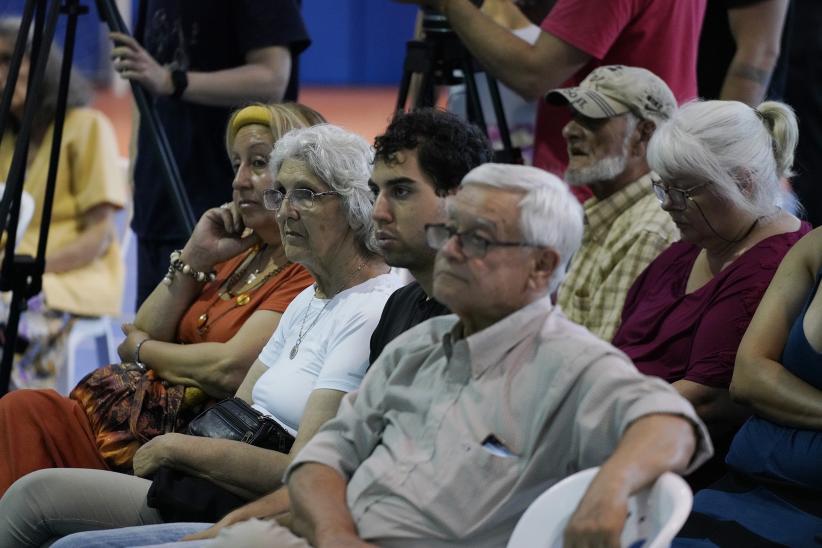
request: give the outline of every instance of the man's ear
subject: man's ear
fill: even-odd
[[[640,141],[646,144],[648,143],[656,128],[656,123],[650,120],[644,119],[638,122],[637,127],[640,137]]]
[[[555,249],[548,247],[542,247],[536,249],[533,261],[533,267],[530,282],[534,290],[543,290],[547,288],[554,273],[560,265],[560,257]]]

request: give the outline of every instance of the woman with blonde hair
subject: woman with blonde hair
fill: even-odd
[[[263,192],[264,207],[275,213],[287,258],[307,268],[317,282],[301,292],[287,308],[278,326],[236,391],[236,397],[276,422],[287,444],[272,450],[235,440],[172,433],[157,437],[139,449],[134,457],[134,476],[102,470],[60,469],[38,470],[19,479],[1,498],[0,545],[38,546],[74,532],[162,522],[183,515],[190,521],[213,521],[225,513],[282,485],[283,474],[297,453],[329,419],[333,418],[344,395],[358,388],[368,366],[370,338],[389,296],[402,284],[377,252],[372,216],[374,196],[369,186],[373,159],[370,147],[362,138],[337,127],[325,124],[288,132],[274,147],[270,169],[277,183]],[[168,470],[185,485],[207,483],[209,506],[200,510],[202,496],[158,480]],[[204,272],[208,256],[188,246],[180,258],[191,271]],[[171,287],[186,277],[177,273]]]
[[[17,390],[0,400],[0,495],[20,476],[40,468],[74,467],[130,471],[135,450],[158,434],[182,430],[207,400],[233,395],[294,297],[314,281],[304,268],[286,259],[275,217],[264,207],[263,192],[273,184],[268,161],[275,142],[287,131],[309,125],[296,105],[257,105],[237,110],[230,119],[226,135],[227,150],[235,169],[232,203],[205,212],[184,249],[171,259],[169,274],[141,306],[133,323],[122,326],[127,336],[118,350],[123,363],[98,369],[82,380],[67,399],[51,390]],[[198,271],[204,273],[202,280],[179,272],[179,263],[195,255]]]

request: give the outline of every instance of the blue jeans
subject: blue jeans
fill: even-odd
[[[54,548],[123,548],[167,543],[179,541],[184,536],[202,531],[212,525],[207,523],[169,523],[167,524],[159,524],[77,533],[64,537],[51,546]],[[196,544],[192,542],[192,546]]]

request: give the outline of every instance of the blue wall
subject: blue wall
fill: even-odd
[[[308,84],[352,84],[357,85],[380,84],[398,84],[401,75],[406,41],[412,38],[416,10],[414,6],[398,4],[390,0],[303,0],[303,15],[313,41],[311,47],[303,54],[301,62],[301,81]]]
[[[84,0],[80,3],[89,8],[89,13],[78,17],[77,37],[74,58],[75,66],[84,74],[93,80],[104,81],[109,77],[107,59],[108,46],[104,41],[105,36],[104,29],[97,12],[94,0]],[[0,0],[0,16],[21,16],[25,0]],[[62,49],[64,42],[65,30],[67,18],[61,15],[59,19],[56,34],[56,42]]]
[[[301,81],[306,84],[325,85],[375,85],[398,84],[401,75],[405,44],[412,37],[416,10],[413,6],[398,4],[390,0],[303,0],[302,10],[313,44],[301,57]],[[105,34],[107,30],[100,24],[94,0],[84,0],[91,13],[79,17],[75,64],[84,74],[97,81],[104,81],[107,76],[107,48]],[[0,16],[20,15],[25,0],[0,0]],[[61,17],[58,33],[58,44],[63,45],[65,18]]]

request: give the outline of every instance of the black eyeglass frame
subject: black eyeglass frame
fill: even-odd
[[[671,187],[664,185],[662,179],[658,178],[651,181],[652,187],[660,205],[664,204],[666,196],[670,203],[669,209],[677,211],[684,211],[687,207],[688,200],[694,202],[693,197],[693,192],[705,186],[709,183],[703,182],[685,189]],[[678,194],[682,197],[680,203],[676,202],[673,196]]]
[[[460,249],[465,256],[469,258],[482,258],[486,256],[489,247],[528,247],[537,248],[542,246],[524,242],[502,241],[490,240],[481,236],[473,235],[474,230],[459,232],[452,226],[445,223],[435,223],[424,225],[427,245],[432,249],[439,251],[451,238],[456,237]],[[470,235],[481,243],[470,244],[467,249],[463,239],[466,235]],[[437,245],[434,240],[437,239],[434,234],[440,230],[444,230],[441,236],[448,235]],[[476,248],[476,245],[480,245],[480,248]],[[475,251],[468,251],[472,249]]]

